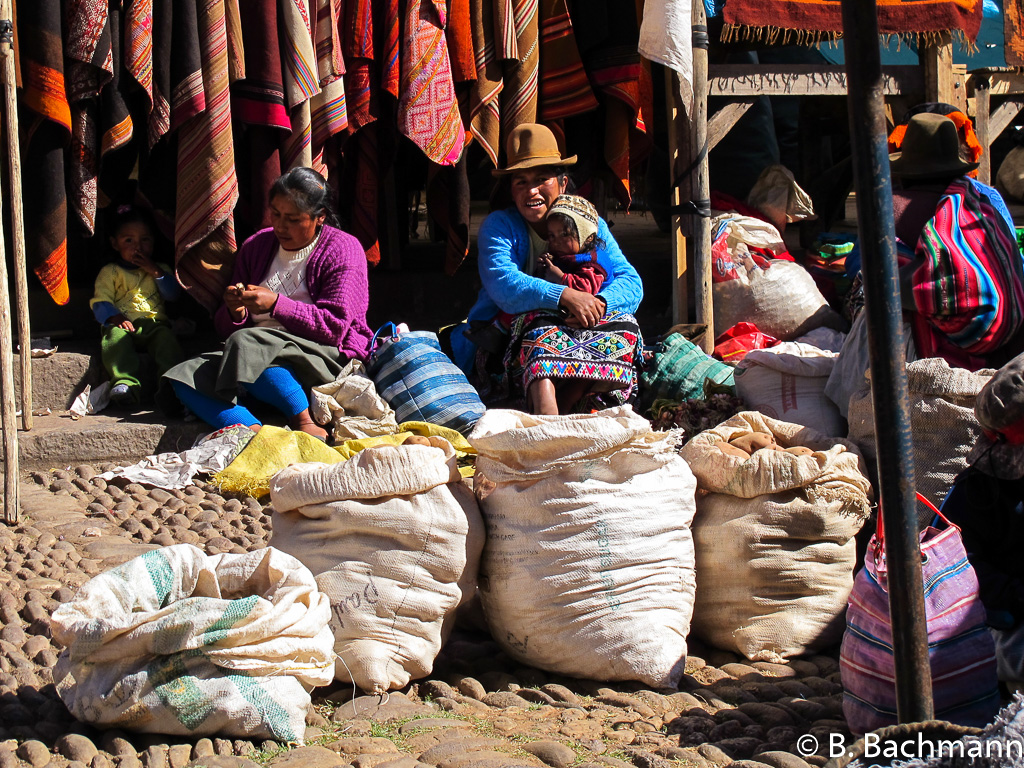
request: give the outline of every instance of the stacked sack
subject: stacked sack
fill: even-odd
[[[406,685],[409,681],[429,674],[459,605],[473,596],[484,535],[482,521],[472,492],[461,481],[452,444],[442,438],[412,436],[400,445],[376,445],[339,464],[296,464],[276,473],[270,486],[274,512],[272,544],[298,558],[312,571],[321,590],[329,596],[337,662],[336,679],[352,682],[364,690],[377,694]]]
[[[684,670],[694,591],[694,550],[689,525],[694,513],[695,480],[675,449],[678,435],[652,432],[647,421],[625,406],[587,415],[536,416],[509,410],[488,410],[468,438],[478,452],[474,488],[487,524],[488,537],[481,564],[480,597],[492,635],[509,655],[523,663],[560,674],[599,680],[638,680],[653,687],[677,687]]]
[[[957,475],[968,467],[967,457],[981,434],[981,429],[974,411],[976,397],[994,373],[991,369],[973,372],[960,368],[951,368],[942,358],[927,358],[906,364],[910,408],[911,430],[914,452],[916,489],[937,507],[941,506]],[[873,468],[877,457],[869,372],[861,388],[849,398],[849,439],[857,444]],[[919,524],[922,528],[930,524],[931,514],[920,504]]]
[[[680,451],[698,479],[697,513],[692,526],[699,577],[693,616],[693,632],[715,646],[740,653],[752,660],[776,661],[830,646],[840,639],[844,629],[843,616],[852,586],[856,555],[855,536],[869,515],[870,484],[861,471],[859,457],[852,444],[752,412],[743,412],[688,442]]]

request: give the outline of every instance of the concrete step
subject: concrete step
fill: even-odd
[[[137,462],[148,455],[166,452],[180,452],[190,448],[198,437],[210,431],[210,426],[198,421],[164,420],[160,414],[148,410],[129,414],[111,408],[99,414],[86,416],[74,421],[66,416],[53,415],[35,418],[32,431],[19,430],[19,462],[22,469],[39,469],[62,468],[84,463],[115,461],[124,464]]]

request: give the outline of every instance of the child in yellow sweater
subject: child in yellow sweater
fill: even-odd
[[[169,268],[153,260],[155,242],[153,228],[145,211],[131,206],[122,206],[117,209],[109,230],[113,235],[108,239],[118,257],[99,271],[90,305],[97,320],[102,326],[101,358],[112,382],[111,399],[119,405],[132,405],[140,402],[141,386],[138,378],[139,364],[136,348],[146,348],[156,361],[158,376],[184,359],[182,350],[170,326],[164,302],[179,297],[181,290]]]

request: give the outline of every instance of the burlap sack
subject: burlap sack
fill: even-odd
[[[750,351],[738,365],[734,377],[737,394],[749,408],[772,418],[809,427],[822,434],[837,437],[846,435],[846,424],[837,407],[825,394],[825,387],[838,354],[809,344],[794,341],[781,343],[769,349]]]
[[[973,410],[976,397],[995,371],[985,370],[976,372],[950,367],[942,358],[925,358],[906,365],[909,392],[911,425],[917,490],[936,506],[941,506],[957,475],[968,466],[967,457],[982,431]],[[877,456],[870,388],[870,371],[860,389],[849,399],[849,438],[860,447],[870,467],[874,467]],[[932,516],[923,505],[918,505],[920,526],[927,525]]]
[[[86,582],[72,600],[59,606],[52,616],[53,639],[66,646],[53,673],[59,695],[76,719],[101,727],[186,736],[264,737],[284,742],[303,740],[311,688],[331,683],[334,666],[327,597],[318,590],[311,573],[294,558],[268,547],[245,554],[207,555],[193,545],[181,544],[150,551]]]
[[[870,486],[859,467],[859,458],[854,445],[800,426],[771,419],[755,412],[743,412],[692,439],[679,451],[695,473],[700,491],[693,528],[698,578],[693,620],[693,632],[717,647],[741,653],[751,660],[777,660],[833,645],[841,638],[845,626],[843,618],[856,564],[855,535],[869,515]],[[759,450],[746,460],[722,452],[716,444],[756,432],[771,434],[783,446],[804,446],[815,451],[811,456],[797,456],[779,451]]]
[[[339,464],[299,464],[281,470],[270,483],[274,511],[272,545],[293,554],[315,574],[318,585],[330,598],[336,652],[340,658],[336,670],[337,680],[351,681],[367,692],[382,693],[429,674],[457,606],[473,595],[484,532],[476,500],[457,472],[455,451],[447,440],[430,436],[431,445],[382,445],[367,449]]]
[[[675,687],[683,674],[694,590],[693,545],[688,527],[694,512],[694,476],[675,451],[676,434],[652,432],[649,423],[626,406],[582,416],[534,416],[510,410],[488,410],[467,439],[478,451],[475,490],[487,523],[488,537],[481,566],[480,595],[493,636],[510,656],[524,663],[561,674],[601,680],[639,680],[648,685]]]

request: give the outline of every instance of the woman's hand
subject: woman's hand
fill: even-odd
[[[598,323],[605,313],[606,305],[604,300],[592,294],[566,287],[562,292],[558,303],[567,310],[570,316],[565,324],[575,328],[592,328]]]
[[[248,312],[255,314],[262,314],[269,313],[274,307],[278,298],[278,294],[265,287],[249,284],[241,294],[241,300],[242,304]]]
[[[245,286],[240,283],[233,285],[229,285],[225,290],[223,296],[223,300],[231,318],[236,322],[241,322],[246,316],[246,310],[242,300],[242,296],[245,290]]]

